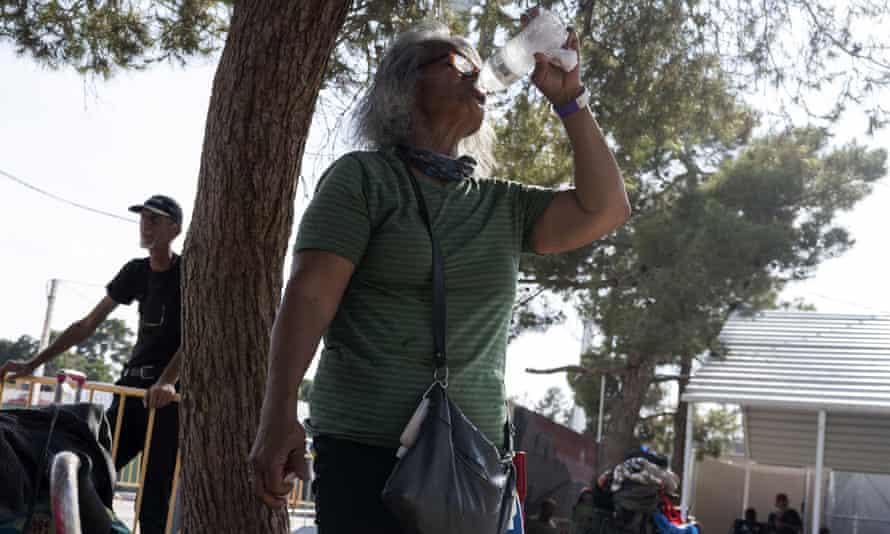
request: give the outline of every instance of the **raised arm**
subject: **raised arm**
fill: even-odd
[[[531,239],[531,246],[538,254],[557,253],[575,249],[588,244],[608,234],[625,221],[631,213],[620,172],[600,130],[589,110],[585,108],[567,117],[564,122],[574,152],[574,188],[559,192],[535,224]]]
[[[609,233],[625,221],[630,216],[630,208],[620,170],[602,132],[588,107],[584,106],[562,118],[572,147],[574,168],[574,188],[559,192],[536,222],[531,237],[531,246],[537,253],[558,253],[581,247]],[[580,59],[574,70],[566,72],[550,63],[546,55],[536,54],[537,65],[531,79],[556,109],[563,109],[584,92],[580,79]],[[579,51],[578,36],[572,32],[566,45],[568,49]],[[536,10],[531,10],[531,16],[536,16]]]

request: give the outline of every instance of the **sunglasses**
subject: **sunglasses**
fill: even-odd
[[[447,60],[449,65],[456,70],[457,70],[462,78],[469,78],[479,74],[480,70],[477,66],[464,56],[454,51],[450,51],[447,55],[440,56],[421,65],[422,68],[432,64],[442,62],[443,60]]]

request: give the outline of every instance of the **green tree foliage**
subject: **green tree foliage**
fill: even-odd
[[[693,442],[696,449],[697,458],[701,459],[706,456],[718,458],[732,451],[736,443],[741,437],[740,415],[737,410],[721,407],[702,413],[696,413],[693,434]],[[667,413],[642,418],[639,430],[640,441],[661,453],[669,455],[673,453],[677,442],[672,421],[673,414]]]
[[[108,319],[102,322],[94,333],[87,340],[73,348],[76,354],[92,360],[103,361],[110,360],[115,363],[122,365],[129,360],[133,347],[133,331],[127,327],[125,321],[118,319]]]
[[[9,360],[18,360],[27,359],[33,356],[36,352],[39,341],[27,335],[21,335],[17,340],[0,339],[0,365]]]
[[[115,378],[111,362],[122,364],[128,360],[133,347],[133,333],[122,319],[106,319],[91,336],[65,353],[61,354],[45,365],[44,376],[52,376],[62,369],[71,369],[85,373],[90,381],[113,382]],[[16,340],[0,339],[0,363],[11,359],[24,360],[33,358],[38,351],[39,341],[26,335],[22,335]],[[60,333],[53,330],[50,339],[55,339]]]
[[[122,365],[129,359],[133,346],[133,332],[129,329],[124,321],[119,319],[108,319],[102,322],[94,333],[83,342],[57,357],[46,365],[45,376],[53,376],[58,370],[65,369],[77,370],[86,374],[89,381],[112,382],[116,379],[111,362]],[[59,332],[53,332],[52,339],[57,336]]]
[[[80,371],[87,375],[87,380],[105,382],[114,382],[114,375],[109,360],[120,362],[118,358],[128,354],[132,345],[128,339],[132,334],[123,321],[113,319],[105,321],[98,329],[96,333],[83,343],[60,355],[44,366],[44,376],[54,376],[60,369],[70,369]],[[37,352],[39,341],[27,335],[23,335],[15,340],[0,339],[0,364],[8,360],[25,360],[33,358]],[[59,332],[53,332],[51,337],[55,338]]]
[[[597,2],[559,2],[544,0],[534,3],[560,12],[566,19],[574,21],[583,39],[596,44],[587,51],[602,54],[593,61],[634,65],[635,75],[672,70],[689,57],[711,55],[732,77],[733,88],[748,88],[768,85],[782,89],[776,93],[787,105],[803,107],[811,116],[834,120],[850,105],[866,107],[872,129],[885,125],[886,113],[879,94],[890,85],[890,52],[883,29],[890,21],[890,6],[886,1],[772,0],[756,4],[692,0]],[[184,62],[219,50],[230,25],[232,0],[187,0],[127,2],[116,0],[69,2],[58,0],[0,0],[0,39],[10,40],[19,52],[51,67],[70,66],[83,73],[109,77],[121,70],[142,68],[160,61]],[[533,4],[500,0],[478,0],[472,11],[456,12],[449,1],[376,0],[354,2],[326,76],[332,87],[356,89],[367,82],[391,36],[424,18],[437,17],[448,21],[456,30],[474,36],[484,57],[515,27],[519,12]],[[820,109],[809,102],[809,95],[818,91],[831,96],[829,109]],[[681,34],[689,47],[664,47]],[[639,112],[671,112],[670,107],[640,108]],[[623,84],[624,80],[600,78],[602,82]],[[632,106],[635,92],[627,92],[628,106]]]
[[[89,381],[103,382],[107,383],[114,382],[115,378],[112,367],[102,359],[92,358],[72,350],[64,353],[58,356],[50,362],[45,365],[44,376],[55,376],[57,372],[64,369],[78,371],[84,373]]]
[[[583,319],[596,324],[601,335],[598,344],[582,357],[582,368],[570,377],[579,404],[595,415],[599,394],[599,369],[608,371],[606,434],[614,440],[610,452],[617,456],[632,444],[638,427],[632,421],[641,409],[661,399],[655,369],[660,365],[678,365],[710,350],[720,353],[714,339],[732,310],[774,306],[784,283],[809,277],[822,260],[839,255],[853,243],[845,231],[832,223],[838,212],[847,210],[870,191],[871,183],[884,175],[886,154],[855,145],[833,148],[828,130],[819,127],[787,128],[752,139],[760,118],[743,100],[741,90],[754,79],[733,70],[743,58],[729,58],[727,50],[714,46],[711,12],[702,3],[617,3],[590,3],[594,10],[588,20],[580,7],[577,20],[583,34],[584,82],[593,91],[593,110],[613,147],[627,184],[634,213],[628,224],[595,245],[561,256],[530,259],[523,264],[524,295],[549,294],[575,305]],[[505,111],[499,131],[498,155],[504,175],[547,186],[564,183],[570,174],[570,159],[561,126],[533,91],[524,90]],[[543,328],[560,319],[553,305],[536,299],[519,308],[513,330]],[[764,76],[772,67],[764,63],[761,72]]]
[[[0,4],[0,38],[12,39],[19,54],[28,54],[41,63],[51,67],[70,66],[82,73],[109,77],[119,70],[138,69],[162,60],[174,60],[182,63],[194,56],[206,55],[219,47],[227,28],[230,15],[229,2],[201,0],[188,0],[133,2],[121,2],[117,0],[72,2],[55,0],[2,0]]]
[[[612,385],[609,405],[623,417],[639,411],[651,384],[659,381],[654,370],[659,365],[675,365],[707,351],[721,352],[715,338],[729,314],[738,309],[767,307],[775,304],[775,295],[787,281],[808,278],[822,261],[845,251],[853,243],[845,230],[832,224],[838,212],[849,209],[870,190],[871,184],[885,173],[886,153],[852,144],[831,149],[826,131],[812,128],[790,130],[751,141],[736,157],[728,150],[722,162],[711,170],[686,168],[663,192],[648,195],[651,202],[640,202],[644,187],[637,187],[635,203],[646,205],[602,246],[594,246],[565,257],[536,260],[526,270],[534,281],[563,294],[571,294],[584,318],[598,324],[603,341],[581,360],[586,369],[607,367],[617,382]],[[581,374],[574,381],[578,402],[588,408],[598,401],[598,381]],[[633,427],[623,429],[622,449],[630,444]],[[632,380],[647,382],[632,389],[629,398],[624,392]]]

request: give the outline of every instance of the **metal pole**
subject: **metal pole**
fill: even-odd
[[[693,464],[693,453],[692,448],[693,442],[694,412],[694,403],[690,402],[687,406],[687,417],[685,443],[684,462],[681,503],[681,511],[684,521],[688,521],[690,507]]]
[[[51,332],[51,323],[56,297],[57,288],[59,279],[51,279],[49,283],[49,287],[47,295],[47,305],[43,327],[40,342],[38,348],[38,353],[42,351],[49,345]],[[41,365],[33,371],[33,376],[44,376],[44,365]],[[37,384],[32,384],[32,388],[37,387],[38,394],[32,398],[34,405],[39,404],[39,391],[41,386]]]
[[[597,442],[598,444],[602,442],[603,427],[604,409],[605,394],[606,378],[605,374],[601,374],[600,388],[598,420],[597,429]]]
[[[811,505],[812,472],[808,466],[805,471],[804,506],[802,507],[801,514],[805,517],[801,517],[804,522],[804,533],[808,530],[809,523],[807,522],[806,513],[806,507],[812,506]]]
[[[745,517],[745,512],[749,506],[750,489],[751,471],[751,462],[749,458],[745,466],[744,488],[742,512],[741,517]]]
[[[818,417],[818,426],[816,460],[815,487],[813,493],[813,502],[811,506],[812,512],[811,530],[812,534],[818,534],[821,521],[820,521],[822,502],[822,483],[826,424],[826,410],[820,410]]]
[[[50,279],[49,288],[47,296],[47,305],[44,323],[38,350],[42,351],[49,345],[51,329],[50,330],[52,315],[56,297],[57,288],[59,280],[57,279]],[[42,366],[38,369],[42,370]]]
[[[835,485],[836,481],[835,475],[835,471],[832,469],[829,473],[829,488],[830,506],[830,510],[828,511],[829,517],[836,512],[836,487]]]

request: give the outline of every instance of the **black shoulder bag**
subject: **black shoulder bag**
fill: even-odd
[[[404,452],[391,473],[382,493],[382,500],[396,516],[408,534],[500,534],[505,532],[513,511],[513,498],[516,476],[513,460],[511,424],[506,422],[504,436],[504,454],[473,424],[447,395],[448,375],[446,352],[446,306],[443,256],[433,232],[430,218],[419,184],[408,170],[420,213],[429,232],[432,248],[434,362],[435,368],[432,384],[423,397],[430,402],[414,444]]]

